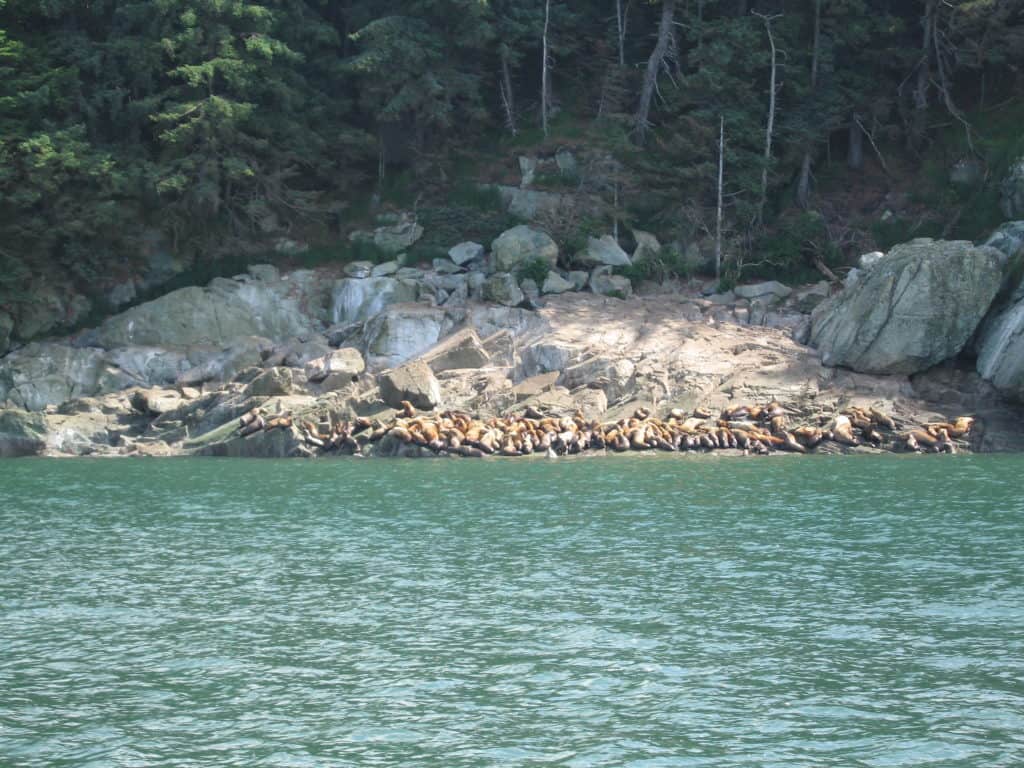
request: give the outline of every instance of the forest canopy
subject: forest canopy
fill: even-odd
[[[0,0],[0,267],[5,280],[55,266],[89,282],[117,264],[130,264],[143,238],[156,232],[179,251],[210,259],[280,231],[340,236],[361,205],[397,177],[428,197],[449,195],[465,157],[536,145],[570,126],[577,138],[617,159],[620,187],[631,208],[615,214],[667,230],[708,228],[716,204],[719,145],[724,147],[726,220],[731,235],[741,238],[816,237],[807,214],[834,215],[816,196],[825,163],[861,173],[866,163],[890,175],[923,163],[940,143],[949,160],[977,160],[986,179],[1013,148],[995,142],[985,116],[1019,99],[1024,48],[1024,4],[1019,0],[352,0]]]

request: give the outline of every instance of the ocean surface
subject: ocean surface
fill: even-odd
[[[0,767],[17,767],[510,766],[918,767],[1010,768],[1024,765],[1024,456],[707,458],[670,456],[620,456],[604,458],[474,461],[23,460],[0,462]]]

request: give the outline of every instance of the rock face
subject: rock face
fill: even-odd
[[[418,293],[416,283],[391,277],[372,277],[363,279],[342,279],[335,282],[331,300],[331,321],[335,324],[341,323],[362,322],[380,313],[389,305],[415,301]]]
[[[1024,221],[1012,221],[1003,224],[993,232],[984,244],[1002,252],[1008,260],[1013,259],[1024,253]]]
[[[471,369],[483,367],[490,363],[490,356],[484,347],[476,331],[471,328],[465,328],[448,337],[422,356],[422,360],[436,373],[459,369]]]
[[[368,359],[372,366],[385,367],[398,365],[417,356],[437,343],[450,326],[443,309],[413,304],[397,304],[391,306],[368,322],[364,334]]]
[[[440,386],[429,366],[424,361],[416,361],[395,369],[384,372],[379,379],[381,396],[385,403],[394,408],[400,408],[402,401],[407,401],[420,410],[432,410],[440,404],[441,400]]]
[[[528,221],[532,221],[543,215],[556,215],[566,202],[569,196],[557,193],[500,185],[496,187],[507,211],[517,218]]]
[[[958,354],[975,332],[996,295],[1003,280],[1004,256],[993,248],[977,247],[966,241],[936,241],[921,239],[897,246],[852,286],[817,307],[812,317],[810,344],[818,348],[826,365],[847,367],[862,373],[907,374],[918,373]]]
[[[629,257],[612,236],[606,235],[599,238],[590,237],[586,248],[576,256],[578,261],[588,266],[630,266],[631,262]]]
[[[134,382],[123,373],[108,365],[101,350],[91,348],[79,349],[56,343],[45,342],[30,344],[5,358],[4,365],[0,370],[0,403],[7,400],[17,407],[32,411],[38,411],[51,404],[58,404],[74,398],[92,396],[99,392],[123,388]]]
[[[241,337],[256,335],[278,340],[310,334],[312,330],[310,318],[303,310],[298,300],[286,292],[287,285],[270,285],[257,281],[242,281],[216,279],[206,288],[190,287],[177,290],[110,318],[98,330],[98,344],[107,349],[126,346],[185,347],[200,345],[226,346]]]
[[[776,281],[771,281],[763,283],[737,286],[734,290],[736,296],[747,299],[766,298],[770,301],[778,299],[785,299],[792,293],[792,289]]]
[[[1024,283],[1014,293],[1010,304],[988,317],[981,330],[978,345],[977,371],[982,377],[990,382],[1003,393],[1017,400],[1024,400]]]
[[[556,272],[552,270],[547,275],[541,288],[542,294],[559,294],[575,289],[575,284],[562,277]]]
[[[547,234],[524,225],[520,225],[504,232],[493,242],[491,247],[494,267],[497,271],[510,272],[525,264],[538,260],[544,260],[552,269],[556,265],[559,253],[557,244]]]
[[[45,439],[47,430],[45,420],[41,415],[12,410],[0,410],[0,458],[11,458],[25,456],[37,455],[44,449],[46,444]]]

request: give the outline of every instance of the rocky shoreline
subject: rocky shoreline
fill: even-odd
[[[412,267],[363,263],[286,273],[258,264],[242,275],[176,291],[121,313],[71,338],[26,344],[0,360],[0,455],[103,456],[202,455],[257,457],[344,455],[514,455],[636,450],[733,450],[741,452],[982,451],[1024,451],[1019,405],[1024,379],[1022,288],[1007,284],[1024,239],[1024,226],[1012,223],[995,234],[988,246],[920,240],[865,257],[841,287],[822,283],[794,288],[771,281],[716,294],[708,281],[635,285],[613,272],[609,260],[636,264],[658,246],[653,238],[638,237],[637,253],[626,255],[611,238],[596,238],[572,261],[590,270],[560,271],[557,246],[541,232],[517,226],[486,247],[465,243],[453,247],[448,259]],[[400,250],[418,235],[414,224],[400,222],[369,236]],[[547,278],[517,277],[517,265],[545,263]]]

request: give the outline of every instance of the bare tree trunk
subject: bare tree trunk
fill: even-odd
[[[503,46],[500,53],[502,72],[500,84],[501,96],[506,115],[506,124],[513,136],[517,136],[517,129],[515,121],[515,115],[514,96],[509,63],[508,52]]]
[[[724,116],[721,116],[720,123],[719,160],[718,171],[717,194],[716,232],[715,247],[715,271],[716,279],[721,280],[722,234],[723,204],[724,160]]]
[[[617,29],[618,51],[619,67],[625,67],[625,53],[624,46],[627,33],[629,7],[632,0],[627,0],[624,6],[621,0],[616,0],[616,13]]]
[[[544,137],[548,138],[548,123],[549,95],[550,91],[549,84],[549,65],[548,34],[550,22],[550,0],[546,0],[545,5],[545,20],[542,39],[542,125]]]
[[[805,148],[802,160],[796,195],[797,203],[802,209],[807,209],[810,190],[810,178],[813,159],[810,145]],[[814,15],[813,47],[810,84],[812,100],[816,96],[819,65],[820,43],[820,28],[821,0],[815,0]]]
[[[757,211],[757,225],[761,224],[763,220],[763,214],[767,201],[769,167],[771,160],[772,144],[776,109],[777,81],[777,52],[771,27],[771,22],[778,17],[754,13],[764,21],[771,52],[771,67],[769,93],[769,106],[766,129],[765,148],[763,163],[761,185],[761,194]]]
[[[848,145],[847,166],[852,170],[861,170],[863,166],[863,143],[864,133],[860,125],[858,116],[855,113],[851,118],[848,135]]]
[[[675,6],[675,0],[663,0],[662,13],[659,26],[657,42],[648,62],[642,88],[640,103],[635,118],[634,130],[638,144],[643,144],[646,135],[651,104],[655,90],[657,78],[663,65],[671,37]]]
[[[911,147],[918,150],[923,141],[927,125],[928,93],[931,80],[930,64],[935,13],[936,0],[928,0],[925,9],[925,14],[922,21],[923,29],[923,39],[921,57],[917,70],[916,85],[913,94],[914,110],[909,139]]]

